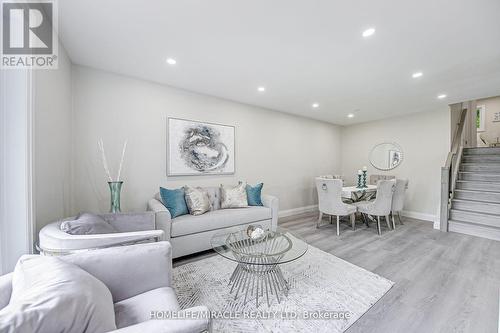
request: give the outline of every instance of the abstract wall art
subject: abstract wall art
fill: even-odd
[[[194,121],[174,118],[168,118],[167,150],[167,176],[219,174],[233,174],[235,171],[235,127],[233,126]]]

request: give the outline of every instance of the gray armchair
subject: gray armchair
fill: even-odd
[[[99,215],[116,229],[120,232],[116,233],[79,235],[72,235],[65,232],[60,229],[61,221],[54,222],[47,225],[42,228],[39,233],[39,249],[41,253],[52,255],[62,255],[77,252],[83,250],[95,249],[115,246],[132,244],[140,242],[157,241],[162,240],[164,233],[161,229],[157,230],[155,223],[155,215],[151,212],[137,212],[135,213],[108,213]],[[65,220],[75,219],[72,217]]]
[[[155,243],[141,244],[88,251],[60,257],[61,260],[75,264],[101,281],[108,287],[112,295],[115,309],[116,322],[118,329],[112,332],[125,333],[140,333],[144,332],[155,333],[194,333],[210,331],[210,320],[207,315],[209,309],[203,306],[180,310],[172,285],[172,258],[171,247],[168,242],[159,242]],[[12,278],[12,273],[0,277],[0,310],[8,304],[12,290],[11,284]],[[185,320],[152,318],[152,311],[184,311],[190,314]]]

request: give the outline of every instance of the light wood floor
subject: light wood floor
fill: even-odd
[[[385,333],[400,332],[408,333],[413,332],[469,332],[480,333],[497,332],[498,327],[500,276],[500,242],[454,233],[443,233],[433,229],[430,222],[404,218],[404,225],[397,225],[396,231],[388,231],[383,223],[382,236],[378,236],[374,224],[369,228],[358,222],[356,231],[352,231],[346,222],[341,225],[341,235],[336,237],[334,224],[330,225],[325,217],[323,227],[316,229],[317,214],[307,214],[280,220],[280,225],[303,237],[309,244],[382,276],[395,282],[394,287],[347,331],[351,333],[358,332],[381,332]],[[210,252],[175,261],[175,266],[214,254]]]

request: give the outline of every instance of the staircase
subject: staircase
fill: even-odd
[[[462,233],[500,241],[500,148],[464,148],[453,197],[451,201],[451,208],[449,212],[448,229],[450,231]]]

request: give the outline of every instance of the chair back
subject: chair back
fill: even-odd
[[[344,181],[343,176],[339,175],[333,175],[333,179],[338,179],[342,180],[342,186],[346,185],[345,184],[345,179]]]
[[[317,177],[319,178],[328,179],[338,179],[342,180],[342,186],[344,186],[345,180],[344,182],[343,176],[339,175],[334,175],[329,174],[325,175],[321,175]]]
[[[337,212],[344,209],[344,204],[341,199],[342,191],[342,185],[343,183],[341,179],[329,179],[317,177],[315,181],[318,194],[319,211],[326,214],[335,215],[340,214]]]
[[[396,181],[392,202],[392,206],[391,210],[394,212],[399,212],[403,210],[405,197],[405,192],[408,185],[408,180],[406,179],[397,179]]]
[[[389,215],[391,211],[393,194],[394,189],[396,182],[395,178],[391,180],[380,180],[377,184],[377,189],[376,198],[373,203],[372,214],[379,216],[385,216]]]
[[[170,287],[172,283],[172,251],[170,243],[166,241],[160,242],[148,243],[114,247],[85,251],[59,257],[61,260],[78,266],[104,283],[109,289],[113,297],[113,302],[118,302],[158,288]]]
[[[379,180],[388,180],[395,179],[396,177],[392,175],[381,175],[371,174],[369,178],[369,184],[371,185],[375,185],[377,184]]]

